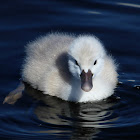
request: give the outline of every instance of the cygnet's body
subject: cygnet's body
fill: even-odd
[[[68,35],[64,34],[55,33],[53,34],[49,34],[34,41],[30,43],[26,46],[26,51],[27,55],[23,67],[22,73],[22,77],[24,81],[30,84],[35,88],[41,90],[44,94],[48,94],[52,96],[56,96],[64,100],[80,102],[89,102],[101,100],[106,98],[113,94],[115,88],[117,83],[117,75],[116,68],[114,62],[111,57],[107,55],[105,50],[103,46],[97,38],[93,36],[83,35],[77,37],[72,35]]]

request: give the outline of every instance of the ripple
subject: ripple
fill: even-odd
[[[127,6],[136,8],[140,8],[140,5],[138,4],[126,3],[116,3],[119,5]]]
[[[134,85],[135,90],[136,89],[140,89],[140,85]]]
[[[41,122],[42,126],[47,126],[54,127],[59,130],[63,128],[70,129],[79,128],[79,127],[84,129],[88,128],[95,128],[99,130],[99,129],[104,128],[112,128],[129,127],[137,125],[140,120],[140,119],[136,119],[135,115],[136,116],[140,115],[139,111],[138,104],[140,104],[139,99],[136,94],[131,94],[131,92],[126,92],[126,90],[121,91],[124,87],[125,86],[121,86],[117,89],[120,90],[119,95],[120,94],[121,95],[119,99],[118,96],[113,96],[104,101],[93,103],[79,103],[67,102],[57,98],[42,94],[42,93],[31,88],[27,88],[27,92],[35,98],[41,101],[34,109],[34,111],[37,120],[38,118]],[[135,102],[132,101],[135,100]]]

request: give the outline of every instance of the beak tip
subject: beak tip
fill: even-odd
[[[92,86],[86,85],[85,85],[81,87],[82,90],[86,92],[89,92],[92,88]]]

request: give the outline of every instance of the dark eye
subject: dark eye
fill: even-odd
[[[97,61],[98,60],[95,60],[94,65],[96,65]]]
[[[75,59],[75,63],[78,67],[80,65],[78,63]]]

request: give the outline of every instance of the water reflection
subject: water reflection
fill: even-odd
[[[114,97],[112,97],[104,101],[96,103],[81,103],[67,102],[52,96],[41,94],[43,93],[32,88],[28,85],[25,85],[26,89],[25,91],[30,95],[36,99],[41,101],[35,109],[34,112],[39,120],[44,121],[42,122],[47,123],[47,126],[58,127],[59,132],[64,133],[64,130],[61,131],[61,128],[66,128],[67,130],[66,131],[71,128],[72,130],[72,138],[81,138],[79,137],[86,138],[90,138],[96,135],[100,132],[100,128],[105,128],[109,127],[114,120],[117,120],[118,116],[113,113],[113,111],[112,107],[117,103],[117,99]],[[54,130],[54,134],[56,131],[58,130]]]
[[[136,4],[128,3],[116,3],[119,5],[127,6],[136,8],[140,8],[140,5]]]
[[[101,12],[93,11],[87,11],[87,13],[94,14],[98,14],[96,15],[101,14],[103,14]]]

